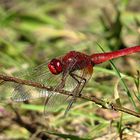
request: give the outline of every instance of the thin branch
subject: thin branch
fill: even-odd
[[[2,75],[0,75],[0,80],[7,82],[12,82],[16,83],[30,86],[38,88],[43,89],[50,91],[53,91],[57,93],[58,91],[61,95],[62,94],[70,96],[73,96],[72,92],[67,91],[62,89],[63,90],[59,90],[52,88],[54,87],[48,87],[43,84],[37,83],[39,82],[35,82],[28,80],[24,80],[14,77]],[[120,111],[134,116],[140,118],[140,113],[138,113],[129,109],[125,108],[113,103],[107,103],[104,101],[95,97],[94,95],[94,97],[92,96],[93,97],[89,96],[82,95],[80,96],[76,96],[79,98],[84,99],[88,101],[91,101],[103,107],[103,108],[117,111]]]

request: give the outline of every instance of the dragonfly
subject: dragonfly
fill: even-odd
[[[18,102],[25,101],[31,99],[43,97],[45,97],[44,108],[44,114],[47,115],[49,111],[50,112],[55,112],[56,108],[65,103],[67,103],[67,106],[64,114],[66,117],[66,115],[79,96],[82,96],[82,93],[83,89],[86,85],[92,76],[93,72],[93,68],[94,66],[112,59],[127,55],[138,52],[140,52],[140,46],[136,46],[128,48],[127,48],[111,52],[97,53],[89,55],[86,54],[81,52],[75,51],[71,51],[64,55],[60,57],[54,58],[51,60],[46,62],[31,70],[26,73],[20,73],[20,76],[14,77],[9,76],[0,74],[0,81],[2,86],[5,83],[9,83],[14,87],[14,91],[12,92],[11,99]]]

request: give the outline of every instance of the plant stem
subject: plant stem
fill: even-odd
[[[12,82],[25,85],[36,87],[41,89],[45,89],[49,91],[51,91],[62,94],[70,96],[74,96],[73,95],[71,92],[64,90],[59,90],[55,89],[52,87],[48,87],[37,82],[33,82],[29,80],[24,80],[17,78],[9,76],[1,75],[0,76],[0,80],[7,82]],[[112,103],[107,103],[104,101],[95,97],[85,96],[86,95],[82,95],[80,96],[76,96],[79,98],[84,99],[88,101],[91,101],[101,106],[106,109],[112,109],[110,110],[120,111],[134,116],[140,118],[140,114],[131,110],[117,105]]]

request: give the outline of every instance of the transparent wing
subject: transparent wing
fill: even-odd
[[[0,86],[0,98],[2,99],[6,99],[11,97],[12,100],[17,101],[25,101],[25,100],[37,98],[42,97],[46,97],[48,94],[49,93],[45,90],[44,90],[37,88],[26,85],[24,85],[16,83],[10,82],[6,82],[0,81],[1,85]],[[19,78],[23,80],[27,80],[40,83],[41,84],[43,84],[49,87],[49,86],[53,86],[55,87],[61,79],[61,75],[52,75],[48,69],[47,65],[49,61],[46,61],[46,62],[34,68],[29,68],[31,69],[18,73],[13,76]],[[4,94],[1,93],[3,92]],[[13,89],[13,93],[12,91]]]
[[[44,105],[44,115],[47,116],[51,113],[56,113],[57,112],[61,109],[63,108],[61,107],[66,107],[67,103],[68,105],[69,100],[71,97],[72,96],[67,96],[54,92],[52,94],[48,94],[50,95],[46,98]]]
[[[13,90],[13,83],[6,82],[2,81],[0,81],[0,101],[4,101],[10,99],[12,90]]]
[[[17,76],[20,78],[28,80],[35,82],[37,82],[41,84],[46,85],[47,87],[51,86],[54,87],[59,83],[61,79],[61,75],[52,75],[48,69],[47,64],[49,63],[47,62],[43,64],[42,64],[39,66],[29,71],[25,74],[22,74],[22,76]],[[23,101],[36,98],[44,97],[48,96],[48,92],[45,90],[43,90],[39,88],[33,87],[26,85],[19,84],[15,84],[14,86],[14,90],[12,94],[12,100],[17,101]]]

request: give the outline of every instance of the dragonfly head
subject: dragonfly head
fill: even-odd
[[[57,75],[61,73],[62,71],[62,64],[60,60],[58,59],[53,59],[49,62],[48,67],[49,69],[52,74]]]

